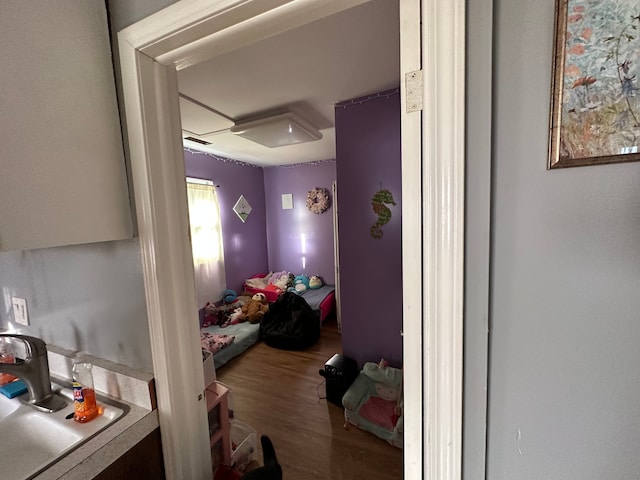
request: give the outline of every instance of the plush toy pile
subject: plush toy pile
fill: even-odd
[[[200,327],[207,327],[211,325],[219,325],[222,327],[229,325],[247,321],[251,323],[258,323],[269,309],[265,295],[261,293],[253,295],[244,295],[237,296],[234,290],[225,290],[222,295],[222,299],[214,304],[209,302],[204,309],[203,321]]]
[[[241,311],[243,315],[240,321],[248,321],[251,323],[256,323],[260,322],[264,315],[269,309],[268,303],[267,303],[265,295],[261,293],[258,293],[252,296],[251,301],[241,307]]]
[[[316,275],[309,277],[305,275],[299,275],[294,277],[292,286],[288,288],[288,291],[299,292],[297,293],[303,292],[308,289],[317,289],[321,287],[324,283],[320,277]]]

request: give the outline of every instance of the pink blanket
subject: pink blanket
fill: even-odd
[[[213,334],[206,332],[200,332],[201,340],[201,348],[214,354],[230,344],[235,340],[235,336],[231,335],[221,334]]]

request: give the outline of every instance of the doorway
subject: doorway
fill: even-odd
[[[119,37],[131,160],[141,245],[166,470],[169,478],[208,478],[209,472],[205,408],[202,402],[203,382],[196,324],[193,333],[176,320],[185,316],[196,318],[195,304],[189,298],[193,291],[192,257],[182,234],[186,228],[184,172],[174,161],[182,156],[176,74],[175,70],[206,58],[206,48],[227,49],[297,23],[302,24],[360,3],[360,1],[230,1],[178,3],[122,31]],[[416,87],[431,108],[403,115],[403,277],[406,286],[404,309],[405,385],[405,416],[410,419],[405,430],[405,478],[459,479],[461,442],[462,239],[464,155],[464,109],[459,99],[464,98],[464,2],[402,1],[403,72],[420,71],[422,57],[420,47],[429,52],[424,67],[425,82]],[[181,422],[171,422],[173,412],[181,411]],[[402,82],[403,108],[407,97],[406,85]],[[180,369],[169,358],[181,357]],[[185,372],[185,363],[195,368]],[[422,443],[426,434],[431,442]]]

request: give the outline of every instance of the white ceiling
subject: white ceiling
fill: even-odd
[[[335,158],[334,105],[339,102],[399,87],[399,17],[397,0],[373,0],[337,14],[221,55],[178,72],[183,130],[183,137],[192,136],[212,143],[208,147],[185,139],[185,147],[213,153],[217,155],[262,166],[295,164]],[[235,122],[287,110],[296,112],[318,127],[323,135],[322,140],[274,148],[268,148],[228,132]]]

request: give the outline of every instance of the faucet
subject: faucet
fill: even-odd
[[[55,412],[67,406],[66,401],[52,392],[46,346],[45,341],[32,336],[12,334],[0,334],[0,338],[16,339],[25,343],[26,359],[16,358],[13,363],[0,363],[0,372],[10,374],[23,380],[27,386],[29,394],[28,403],[37,409],[48,412]]]

